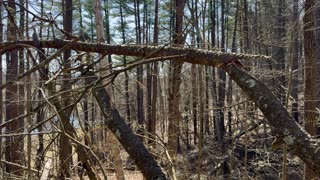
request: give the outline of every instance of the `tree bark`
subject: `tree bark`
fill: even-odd
[[[166,179],[165,175],[162,171],[160,167],[149,152],[147,150],[143,144],[127,125],[125,124],[124,120],[120,115],[118,111],[111,105],[111,99],[109,95],[103,86],[100,79],[94,75],[92,71],[89,70],[85,75],[87,76],[86,81],[91,84],[91,83],[95,83],[96,87],[93,92],[96,99],[98,103],[105,118],[105,123],[110,130],[111,130],[128,153],[134,160],[137,165],[146,179]]]
[[[126,108],[126,118],[127,122],[130,122],[131,120],[131,112],[130,107],[131,103],[130,103],[129,86],[129,76],[127,70],[125,73],[125,90]],[[119,2],[120,19],[121,27],[121,33],[122,43],[125,44],[126,42],[126,38],[125,33],[126,35],[125,26],[125,21],[124,17],[123,10],[122,0],[120,1]],[[123,56],[123,61],[125,67],[127,63],[127,61],[126,56]]]
[[[4,42],[3,41],[3,23],[0,23],[0,43]],[[0,106],[0,124],[2,124],[3,120],[3,103],[1,103]],[[2,70],[3,72],[2,65],[2,61],[0,61],[0,83],[3,84],[2,76],[3,78]],[[3,3],[1,0],[0,5],[0,19],[4,18],[2,17],[3,11]],[[3,93],[1,89],[0,92],[0,102],[3,102]],[[2,143],[0,143],[0,153],[1,155],[3,151],[2,147],[3,149]],[[0,131],[0,135],[2,134],[2,128]],[[2,138],[0,137],[0,142],[2,142]],[[2,59],[2,55],[0,55],[0,59]]]
[[[116,173],[117,180],[121,180],[125,179],[122,161],[118,140],[116,138],[113,133],[109,133],[109,138],[108,138],[110,146],[110,153],[114,161],[114,165]],[[99,43],[104,43],[104,42],[105,36],[104,38],[103,23],[101,13],[101,1],[99,0],[94,0],[94,5],[96,21],[97,38]],[[102,58],[100,62],[100,68],[103,68],[107,66],[108,62],[106,58]],[[109,72],[104,71],[101,75],[104,75]],[[110,69],[110,73],[112,71],[111,67]],[[103,129],[99,130],[103,132]],[[110,130],[107,131],[110,132]]]
[[[197,74],[196,65],[194,64],[192,64],[191,69],[191,74],[192,94],[192,105],[193,123],[193,135],[194,145],[198,144],[197,143],[198,135],[198,114],[197,107],[198,103],[197,82],[196,84]]]
[[[294,33],[290,36],[292,36],[292,70],[293,72],[297,70],[298,69],[299,55],[299,48],[298,33],[296,32],[299,32],[298,26],[299,24],[299,14],[298,10],[299,0],[293,0],[293,13],[292,20],[293,24],[292,26],[293,28],[292,33]],[[293,99],[292,106],[292,115],[296,122],[297,121],[298,122],[299,121],[298,102],[298,78],[298,74],[294,74],[292,77],[292,88],[291,95]]]
[[[317,135],[317,115],[316,102],[317,86],[316,84],[317,80],[316,73],[317,69],[316,62],[316,54],[315,29],[314,31],[315,25],[315,19],[313,10],[315,7],[315,0],[306,0],[305,5],[305,14],[303,18],[304,26],[304,41],[305,63],[304,71],[305,75],[305,79],[304,96],[305,97],[304,104],[304,121],[305,129],[309,134],[313,136]],[[315,179],[317,176],[312,168],[308,163],[305,167],[304,178],[307,179]]]
[[[217,138],[219,143],[222,145],[224,144],[223,142],[225,131],[224,109],[225,101],[225,97],[226,77],[226,72],[221,69],[217,69],[218,73],[219,80],[218,83],[217,104],[218,109],[219,107],[218,114],[218,115],[216,127],[217,128],[216,131]],[[224,17],[225,5],[225,1],[223,0],[221,0],[221,51],[224,52],[225,52],[225,21]]]
[[[259,108],[267,119],[270,125],[278,137],[280,137],[287,146],[292,149],[294,153],[298,156],[314,171],[318,174],[320,174],[320,165],[318,164],[320,161],[320,151],[317,150],[320,144],[320,140],[313,139],[299,126],[297,122],[294,121],[280,101],[279,101],[268,87],[261,82],[256,79],[233,65],[229,64],[225,68],[228,73],[231,77],[247,94],[250,98]]]
[[[70,165],[72,165],[72,147],[68,137],[64,134],[61,134],[60,136],[59,159],[60,157],[60,178],[64,179],[65,178],[70,178],[71,176],[71,172]],[[72,10],[73,6],[72,1],[64,0],[63,1],[62,5],[63,11],[63,29],[68,33],[72,33],[72,22],[73,14]],[[63,101],[63,106],[68,106],[74,101],[70,98],[71,96],[70,90],[72,89],[69,79],[71,79],[71,72],[67,70],[63,72],[62,89],[67,92],[63,94],[61,97]],[[70,69],[71,65],[68,60],[71,55],[71,50],[68,50],[63,53],[63,63],[64,69]],[[72,111],[73,110],[69,108],[65,110],[65,114],[67,117],[64,121],[68,121]],[[70,122],[62,122],[62,127],[60,128],[66,128],[66,124]],[[72,130],[68,130],[66,131],[70,131]]]
[[[144,106],[144,102],[143,77],[143,65],[136,67],[137,76],[136,79],[136,85],[137,89],[136,93],[137,101],[137,114],[138,128],[137,133],[141,135],[140,138],[143,142],[145,117]],[[140,0],[134,0],[135,19],[136,39],[137,44],[141,44],[142,42],[142,30],[140,22]]]
[[[157,107],[158,89],[158,63],[156,62],[155,61],[153,65],[152,82],[152,95],[151,110],[152,110],[150,126],[150,131],[151,135],[156,135],[156,131],[157,115]],[[158,26],[158,18],[159,4],[158,0],[155,0],[155,6],[154,15],[155,13],[154,20],[154,29],[153,40],[153,44],[156,45],[158,44],[158,35],[159,31]],[[154,137],[150,137],[151,139]]]
[[[317,77],[319,77],[320,77],[320,50],[319,52],[320,46],[320,0],[316,0],[315,2],[316,2],[314,13],[315,13],[315,39],[316,45],[315,49],[317,50],[316,53],[317,72]],[[320,82],[319,78],[317,78],[317,94],[316,96],[319,100],[320,94]],[[317,131],[318,136],[320,133],[320,127],[318,124]],[[320,108],[320,101],[317,101],[317,108]],[[319,114],[318,115],[319,117]]]
[[[26,84],[22,83],[18,86],[19,97],[18,100],[18,116],[20,116],[24,114],[25,112],[25,98],[26,100],[25,93],[25,85]],[[20,11],[19,16],[20,14],[19,24],[18,37],[19,39],[23,39],[25,30],[24,31],[25,23],[25,11],[20,8]],[[24,67],[25,61],[25,57],[24,52],[21,48],[18,53],[18,64],[19,62],[18,69],[18,73],[19,75],[23,74],[25,70],[25,65]],[[19,131],[24,131],[25,126],[24,119],[25,118],[18,118],[19,125],[22,129]],[[24,152],[24,141],[22,141],[20,145],[21,145],[19,149],[15,150],[17,151]],[[24,5],[24,0],[19,0],[20,5]]]
[[[237,59],[254,58],[267,59],[270,57],[240,54],[225,53],[203,50],[199,50],[187,48],[167,47],[162,47],[134,45],[111,45],[87,43],[78,42],[72,45],[73,50],[111,54],[137,56],[147,58],[154,58],[159,57],[153,61],[161,61],[168,60],[168,57],[174,57],[174,61],[188,62],[194,64],[199,64],[217,67],[224,67],[225,64],[229,64],[226,69],[226,70],[231,77],[249,96],[256,104],[264,114],[276,134],[282,136],[289,148],[292,148],[297,156],[298,156],[317,173],[320,174],[320,153],[317,149],[320,145],[320,141],[310,137],[293,119],[282,105],[280,101],[273,95],[268,87],[258,80],[248,74],[244,71],[233,66],[233,61]],[[16,41],[14,42],[10,42],[0,43],[0,55],[11,49],[22,48],[21,44],[34,45],[32,41]],[[41,41],[42,46],[45,48],[55,48],[59,49],[71,42],[69,41],[54,40],[56,41]],[[49,60],[40,65],[44,65],[50,62]],[[121,144],[127,143],[124,139]],[[2,89],[7,86],[1,86]],[[117,129],[112,130],[115,133]],[[144,63],[151,62],[151,60]],[[126,139],[130,142],[132,140]]]
[[[7,124],[6,129],[6,134],[23,132],[23,127],[21,123],[16,119],[19,115],[18,106],[18,85],[16,83],[9,85],[6,89],[6,98],[5,102],[6,118],[5,116],[6,121],[14,120]],[[6,161],[18,164],[21,164],[23,161],[23,142],[18,135],[13,137],[7,137],[5,143],[5,157]],[[15,15],[11,13],[16,12],[16,6],[14,0],[9,0],[7,9],[8,15],[7,41],[14,41],[18,39],[17,36],[18,31],[17,30],[18,28],[15,23]],[[6,63],[7,67],[6,80],[8,81],[12,80],[18,76],[18,50],[13,50],[7,54],[7,59]],[[8,164],[6,166],[6,172],[11,173],[17,175],[23,175],[23,170],[16,166],[12,166]]]
[[[182,117],[180,110],[180,94],[181,76],[181,72],[183,64],[182,62],[172,61],[170,66],[171,70],[169,81],[169,115],[168,119],[169,123],[168,131],[168,148],[170,156],[174,159],[178,151],[179,145],[179,134],[180,130],[179,127]],[[183,18],[184,12],[183,14],[185,4],[185,0],[174,0],[175,16],[175,33],[173,37],[174,41],[174,46],[183,46],[184,40],[182,32],[183,26]]]
[[[274,36],[275,45],[276,45],[273,49],[274,58],[276,62],[274,68],[277,70],[279,74],[277,78],[275,78],[275,84],[277,91],[278,96],[280,100],[284,103],[285,103],[285,101],[286,93],[284,89],[285,85],[285,75],[282,73],[285,73],[285,49],[283,41],[286,36],[286,32],[285,27],[286,23],[284,15],[285,7],[285,1],[277,1],[277,14],[275,19],[276,22],[274,31],[275,37]]]
[[[60,119],[63,132],[63,134],[68,141],[70,137],[76,140],[77,135],[75,130],[69,120],[71,114],[67,114],[63,105],[65,99],[61,100],[61,96],[52,96],[57,94],[55,84],[54,86],[53,81],[49,81],[46,86],[47,87],[49,96],[53,97],[49,100],[53,105],[57,113],[58,111],[57,115]],[[42,49],[42,45],[37,38],[34,38],[32,42],[33,46],[37,48],[40,60],[41,65],[31,71],[35,71],[38,70],[40,76],[43,81],[48,81],[49,79],[47,71],[44,67],[52,60],[57,56],[67,49],[69,49],[74,41],[61,48],[51,56],[47,58],[44,55],[44,50]],[[89,157],[87,149],[82,145],[78,143],[75,143],[75,150],[77,153],[79,158],[87,172],[89,179],[93,180],[100,179],[96,171],[94,166],[93,166]],[[64,179],[66,175],[61,173],[60,176],[61,179]],[[71,112],[74,106],[72,105],[67,109]]]

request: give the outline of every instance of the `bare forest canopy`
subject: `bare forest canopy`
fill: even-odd
[[[125,171],[133,172],[131,161],[138,168],[145,179],[177,179],[223,177],[233,178],[237,171],[242,173],[237,178],[259,178],[254,168],[249,149],[260,148],[278,155],[283,159],[281,165],[275,167],[283,179],[287,179],[288,156],[292,159],[296,155],[305,165],[304,179],[320,178],[319,108],[320,84],[317,80],[320,74],[320,54],[315,50],[320,48],[320,1],[307,0],[302,3],[298,0],[265,2],[242,0],[233,1],[225,0],[167,0],[162,2],[143,0],[125,1],[103,0],[63,0],[59,2],[50,1],[16,0],[0,1],[0,103],[0,157],[1,163],[0,178],[46,179],[51,177],[61,179],[86,176],[90,179],[106,179],[114,171],[118,179],[125,179]],[[263,143],[251,143],[259,138],[263,139]],[[127,162],[123,163],[123,154],[128,154]],[[279,157],[274,164],[281,162]],[[282,151],[276,151],[280,146]]]
[[[230,76],[244,91],[259,108],[268,120],[269,123],[278,136],[282,139],[285,144],[294,151],[296,155],[300,157],[303,161],[312,167],[315,172],[320,173],[320,141],[316,139],[311,138],[309,134],[305,132],[301,126],[293,119],[277,97],[273,95],[271,90],[262,82],[250,75],[243,69],[232,62],[248,58],[261,58],[270,60],[270,57],[263,56],[232,53],[225,53],[206,50],[183,48],[133,45],[111,45],[91,43],[57,40],[52,41],[41,41],[41,46],[44,48],[51,48],[60,49],[70,44],[73,46],[68,48],[69,49],[86,52],[96,52],[105,55],[113,55],[111,54],[134,56],[141,57],[141,60],[133,63],[143,64],[156,61],[161,61],[170,59],[178,61],[196,64],[214,66],[225,69]],[[1,43],[0,46],[2,50],[1,54],[9,50],[32,46],[35,45],[33,41],[19,41],[15,42],[9,42]],[[126,142],[122,142],[121,137],[117,136],[124,147],[132,142],[130,138]],[[111,129],[115,128],[114,132],[122,126],[118,127],[110,127]],[[120,117],[115,117],[115,121],[120,119]],[[145,152],[135,152],[135,155]],[[135,150],[134,149],[127,149],[127,151]],[[110,74],[106,76],[110,78]],[[96,84],[94,81],[90,83]],[[145,166],[143,162],[141,166]],[[103,98],[104,97],[97,97],[103,99]],[[91,88],[95,88],[93,85]]]

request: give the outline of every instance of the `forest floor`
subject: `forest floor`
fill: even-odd
[[[248,179],[265,180],[275,180],[282,179],[282,164],[283,158],[282,150],[272,151],[265,149],[260,149],[249,146],[248,149],[247,169],[245,169],[244,160],[244,146],[240,143],[233,151],[231,156],[227,158],[229,175],[227,179],[237,180],[238,179],[243,179],[248,175]],[[201,176],[201,180],[208,180],[225,179],[223,173],[222,163],[227,154],[219,152],[219,148],[212,146],[205,146],[202,153]],[[184,155],[180,154],[176,161],[176,176],[178,180],[189,180],[198,179],[198,151],[195,149]],[[303,180],[303,170],[304,164],[300,159],[289,152],[287,160],[287,179],[294,180]],[[126,152],[122,150],[123,157],[124,172],[126,180],[143,180],[143,176],[131,160],[127,158]],[[116,176],[115,172],[111,172],[115,169],[110,168],[107,174],[109,180],[116,180]],[[76,180],[80,180],[80,177],[75,177]],[[160,162],[161,166],[165,165]],[[86,176],[84,179],[88,179]],[[102,174],[99,176],[103,177]]]
[[[247,145],[247,168],[245,168],[245,144],[243,138],[238,139],[236,144],[227,145],[225,150],[221,150],[221,146],[211,138],[207,137],[201,153],[201,179],[205,180],[218,179],[223,179],[223,161],[227,162],[227,168],[229,175],[229,179],[243,179],[247,175],[249,179],[253,179],[262,180],[266,179],[275,180],[282,178],[282,164],[283,158],[282,149],[275,150],[271,150],[271,145],[272,137],[268,138],[262,142],[260,137],[250,134],[251,139]],[[182,152],[177,157],[175,161],[175,166],[177,179],[197,179],[199,156],[198,148],[194,145],[190,144],[189,149],[182,145]],[[288,152],[287,167],[287,179],[294,180],[303,180],[303,170],[304,164],[299,158],[295,156],[290,151]],[[121,148],[121,155],[123,162],[123,167],[126,180],[143,180],[143,176],[132,160],[128,155],[125,150]],[[109,180],[117,180],[113,165],[108,154],[103,147],[97,154],[104,165]],[[166,172],[165,165],[170,163],[164,152],[164,148],[156,146],[158,147],[149,149],[156,157],[156,159]],[[46,157],[51,158],[55,157],[55,153],[58,150],[54,148],[46,153]],[[36,156],[37,139],[34,139],[33,148],[34,148],[33,155]],[[81,179],[75,172],[72,179],[79,180]],[[75,153],[73,159],[76,163],[77,157]],[[102,173],[100,171],[100,177],[103,177]],[[49,141],[49,137],[44,138]],[[88,179],[85,175],[83,179]],[[57,174],[54,171],[50,173]],[[52,166],[56,167],[57,163]]]

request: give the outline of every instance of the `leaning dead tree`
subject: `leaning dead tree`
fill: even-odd
[[[273,95],[271,90],[263,83],[246,72],[238,60],[246,58],[258,58],[263,56],[255,56],[240,54],[216,52],[212,51],[183,48],[148,46],[126,45],[112,45],[84,43],[76,42],[69,48],[79,51],[100,53],[105,55],[110,54],[133,56],[141,57],[141,59],[131,64],[131,67],[141,64],[156,61],[173,60],[217,67],[224,69],[237,84],[245,91],[252,101],[256,104],[267,119],[269,124],[273,129],[277,136],[277,140],[285,144],[313,170],[320,175],[320,141],[312,137],[306,132],[302,128],[291,116],[278,99]],[[147,179],[159,177],[165,178],[160,168],[142,144],[132,140],[131,137],[136,138],[126,125],[116,109],[110,106],[110,96],[103,90],[101,82],[103,78],[109,78],[117,75],[117,71],[114,74],[103,77],[99,77],[92,74],[93,79],[88,79],[94,91],[96,99],[97,99],[106,119],[106,124],[112,131],[130,155],[137,163],[142,172]],[[18,41],[16,42],[6,42],[0,44],[1,54],[13,49],[33,46],[33,41]],[[41,41],[42,47],[59,49],[67,45],[71,41],[56,40],[52,41]],[[83,69],[83,74],[92,73],[86,65],[87,70]],[[144,161],[149,163],[147,165],[141,162]],[[123,72],[118,69],[118,73]]]

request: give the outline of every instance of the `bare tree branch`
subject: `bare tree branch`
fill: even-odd
[[[247,94],[250,98],[259,108],[262,112],[277,135],[288,147],[292,149],[294,153],[298,156],[307,164],[318,174],[320,174],[320,142],[318,139],[314,139],[305,131],[302,128],[291,116],[280,101],[278,99],[267,86],[260,81],[255,78],[244,71],[236,67],[232,64],[227,64],[224,68],[230,76]]]
[[[133,56],[148,58],[164,57],[182,55],[175,58],[174,60],[196,64],[213,66],[223,68],[230,76],[248,95],[252,101],[254,101],[267,119],[270,125],[279,138],[292,149],[294,153],[298,156],[318,174],[320,174],[320,144],[319,140],[313,138],[303,130],[301,126],[295,122],[288,112],[278,99],[273,95],[271,90],[263,83],[247,73],[243,68],[238,68],[236,61],[240,59],[255,58],[270,59],[269,57],[243,54],[225,53],[211,51],[186,48],[128,45],[111,45],[75,42],[71,48],[74,50],[90,52],[95,52],[105,54],[111,54]],[[105,102],[111,99],[105,92],[101,92],[103,88],[95,88],[95,94],[96,98],[104,112],[106,117],[109,117],[106,124],[118,138],[122,145],[131,141],[123,137],[127,132],[118,127],[125,126],[124,122],[116,121],[122,119],[117,110],[111,108],[109,104]],[[48,48],[61,48],[71,41],[54,41],[41,41],[42,46]],[[16,48],[15,44],[25,44],[32,45],[32,41],[21,41],[17,42],[10,42],[0,43],[0,49],[7,47]],[[137,155],[132,153],[137,151],[131,150],[135,147],[136,146],[125,147],[130,155]],[[97,77],[89,82],[100,81]],[[145,175],[148,172],[142,171]],[[139,148],[139,144],[135,144]],[[143,167],[140,163],[139,167]]]

